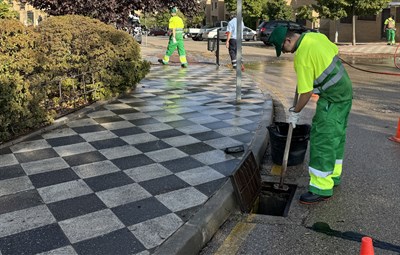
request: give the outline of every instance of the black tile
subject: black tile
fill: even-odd
[[[233,172],[238,166],[240,162],[240,160],[238,159],[233,159],[231,160],[222,162],[210,165],[212,168],[224,175],[227,176],[231,175]]]
[[[13,165],[2,167],[0,167],[0,180],[3,180],[18,177],[25,175],[25,173],[22,167],[18,164],[17,165]]]
[[[71,169],[70,168],[66,168],[66,169],[57,170],[49,172],[42,173],[31,175],[29,177],[32,183],[35,187],[35,188],[39,188],[52,185],[70,181],[79,179],[78,175]]]
[[[239,126],[240,128],[250,131],[255,131],[257,129],[259,125],[258,126],[257,122],[253,122],[255,123],[251,123],[244,125]]]
[[[133,113],[139,112],[139,111],[133,108],[127,108],[123,109],[118,109],[110,110],[114,113],[118,115],[128,114]]]
[[[176,121],[169,122],[165,123],[175,128],[183,127],[188,126],[195,125],[197,124],[193,122],[188,120],[179,120],[177,121]]]
[[[45,148],[47,149],[42,149],[31,151],[20,153],[16,153],[14,154],[17,159],[20,162],[18,163],[23,163],[45,159],[57,157],[59,157],[59,155],[51,148]]]
[[[146,101],[142,101],[140,102],[126,103],[128,105],[134,107],[140,107],[149,105]]]
[[[178,149],[184,152],[189,155],[193,155],[198,154],[204,152],[215,150],[215,148],[208,145],[204,143],[200,142],[200,143],[191,144],[177,147],[177,149]]]
[[[101,124],[102,123],[107,123],[121,121],[122,121],[126,120],[116,115],[114,116],[110,116],[104,117],[94,118],[92,119],[96,121],[96,122]]]
[[[233,126],[227,123],[222,121],[218,121],[218,122],[207,123],[203,124],[202,125],[210,129],[217,129],[229,127]]]
[[[106,160],[106,158],[100,153],[96,151],[93,152],[81,153],[80,154],[63,157],[63,158],[70,166],[74,166],[86,164]]]
[[[151,164],[155,163],[154,161],[147,156],[143,154],[139,154],[139,155],[130,156],[111,160],[113,164],[114,164],[122,170]]]
[[[247,119],[257,123],[258,122],[261,120],[261,112],[260,115],[250,116],[244,117]]]
[[[76,132],[80,134],[92,132],[104,131],[107,130],[107,129],[99,125],[92,125],[88,126],[76,127],[71,128]]]
[[[245,144],[250,143],[254,136],[255,135],[251,132],[243,134],[239,135],[233,136],[231,138],[241,142]]]
[[[159,123],[161,122],[153,118],[144,118],[135,120],[130,120],[128,121],[137,126],[152,124]]]
[[[129,143],[127,143],[123,140],[119,138],[112,138],[110,139],[100,140],[92,142],[89,143],[98,150],[115,147],[127,145]]]
[[[169,130],[164,130],[150,133],[160,139],[170,138],[173,137],[185,135],[186,134],[175,129],[167,129]]]
[[[175,173],[195,168],[204,166],[204,164],[191,157],[185,157],[181,158],[168,161],[162,162],[161,163],[162,165],[171,171]]]
[[[172,191],[181,189],[187,187],[191,186],[178,177],[174,175],[170,175],[162,177],[146,181],[140,183],[140,187],[141,186],[154,196]]]
[[[14,211],[21,210],[26,208],[33,207],[38,205],[43,204],[43,202],[40,196],[36,190],[30,190],[28,191],[21,192],[14,194],[0,197],[0,214],[2,214]]]
[[[146,112],[146,114],[147,114],[154,117],[167,117],[174,116],[176,115],[171,113],[164,111],[166,110],[157,110],[159,111],[154,111]]]
[[[230,113],[224,113],[222,114],[212,115],[212,117],[217,118],[221,120],[231,119],[237,117],[237,116]]]
[[[84,142],[86,142],[81,136],[77,135],[72,135],[74,136],[67,136],[63,137],[46,139],[46,140],[52,147],[68,145],[73,144]]]
[[[191,112],[187,113],[183,113],[178,115],[186,119],[193,118],[204,117],[209,115],[207,115],[203,114],[199,112]]]
[[[223,178],[222,178],[209,182],[208,182],[195,186],[195,188],[207,196],[210,197],[219,190],[222,186],[227,180],[227,177]]]
[[[95,192],[96,192],[116,187],[118,187],[133,183],[135,182],[128,176],[123,172],[116,172],[110,174],[102,175],[85,179],[84,180],[91,189]]]
[[[79,255],[108,255],[112,254],[125,255],[129,255],[138,253],[147,250],[141,243],[127,228],[124,228],[95,238],[94,238],[76,243],[72,245]]]
[[[12,154],[12,152],[10,148],[9,147],[5,147],[5,148],[0,149],[0,155],[11,154]]]
[[[14,254],[35,254],[51,250],[70,245],[70,243],[58,224],[52,224],[48,225],[23,232],[6,237],[0,238],[0,243],[1,251],[3,255]]]
[[[114,213],[126,226],[130,226],[151,219],[171,213],[171,211],[155,198],[151,197],[145,199],[126,204],[116,207],[111,209]]]
[[[69,199],[63,200],[58,202],[47,204],[48,207],[58,222],[60,221],[71,218],[86,214],[97,211],[107,208],[105,204],[94,194],[86,195]]]
[[[205,132],[192,134],[190,135],[197,139],[203,141],[219,138],[224,137],[223,135],[217,132],[213,131],[207,131]]]
[[[146,132],[137,127],[128,127],[130,128],[125,128],[113,130],[110,131],[112,132],[118,136],[120,136],[118,137],[132,135],[142,133]]]
[[[136,148],[142,152],[144,153],[152,151],[164,149],[172,147],[168,144],[160,140],[156,140],[158,141],[154,141],[140,144],[135,145],[135,149]]]

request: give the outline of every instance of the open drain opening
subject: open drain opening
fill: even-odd
[[[281,216],[286,217],[288,214],[292,200],[294,196],[297,186],[290,184],[285,184],[290,188],[286,191],[275,189],[272,182],[261,182],[261,175],[253,154],[250,150],[244,157],[238,167],[231,176],[232,185],[233,185],[236,197],[242,212],[276,216]]]
[[[274,189],[274,183],[268,182],[261,182],[261,190],[259,195],[255,202],[252,212],[256,214],[268,215],[275,216],[280,216],[287,217],[290,207],[292,201],[297,187],[296,185],[285,184],[290,188],[286,191]]]

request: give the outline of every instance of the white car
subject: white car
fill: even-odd
[[[202,38],[206,39],[209,38],[217,38],[217,33],[218,29],[220,29],[219,32],[219,37],[221,40],[222,41],[226,41],[227,37],[226,33],[227,31],[227,27],[223,27],[223,28],[214,28],[210,30],[205,32],[202,34]],[[256,31],[253,30],[247,27],[244,27],[243,30],[243,40],[248,41],[252,40],[256,40]]]
[[[218,29],[223,29],[219,27],[214,27],[216,28],[213,28],[207,31],[203,32],[202,37],[203,39],[216,38],[217,38],[217,33]]]

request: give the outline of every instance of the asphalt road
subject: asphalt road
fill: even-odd
[[[307,154],[304,164],[289,168],[285,182],[296,184],[298,188],[290,208],[288,217],[284,217],[255,214],[235,214],[225,223],[206,247],[202,250],[201,255],[220,254],[269,254],[273,255],[288,254],[310,255],[337,254],[359,254],[361,236],[367,235],[373,237],[376,254],[400,254],[399,226],[400,196],[399,174],[400,144],[387,140],[389,136],[395,135],[400,111],[400,81],[398,77],[361,72],[346,66],[354,85],[354,99],[349,121],[342,184],[334,190],[334,196],[330,201],[312,206],[299,205],[298,198],[306,189],[308,183],[307,162]],[[259,42],[244,43],[243,53],[246,70],[245,75],[251,75],[265,93],[269,93],[274,98],[275,121],[284,121],[286,110],[292,103],[294,93],[295,77],[291,55],[285,55],[278,59],[274,57],[274,48],[265,47]],[[391,61],[372,59],[364,56],[356,59],[344,55],[343,58],[356,62],[357,66],[376,71],[399,72],[393,65]],[[206,51],[207,42],[194,42],[189,39],[184,42],[188,52],[202,56],[204,60],[212,62],[214,55]],[[268,150],[261,168],[263,180],[276,182],[280,179],[271,173],[272,164]],[[301,122],[310,123],[315,106],[316,97],[303,112]],[[167,43],[167,38],[149,38],[149,45],[145,47],[164,49]],[[222,44],[221,53],[222,65],[229,64],[227,51]]]

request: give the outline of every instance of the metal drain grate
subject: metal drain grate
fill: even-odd
[[[256,200],[260,193],[261,187],[261,175],[259,169],[252,151],[246,152],[246,154],[241,162],[240,161],[239,167],[235,170],[230,178],[237,198],[242,212],[249,213],[253,207]]]

